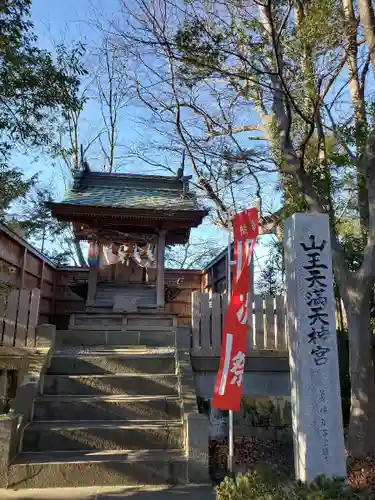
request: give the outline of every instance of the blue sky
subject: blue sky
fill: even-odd
[[[117,0],[105,0],[105,2],[98,0],[33,0],[32,15],[40,46],[53,52],[56,45],[62,42],[68,46],[72,46],[77,41],[83,42],[89,49],[98,44],[98,34],[92,23],[95,18],[104,20],[117,12],[118,4]],[[57,165],[53,166],[52,160],[45,156],[18,155],[16,159],[19,164],[28,175],[40,172],[40,178],[44,183],[52,186],[57,199],[63,197],[66,185],[66,180],[62,173],[62,168]],[[155,140],[154,133],[138,123],[140,119],[145,118],[147,112],[138,105],[133,103],[123,113],[119,124],[121,131],[121,142],[128,145],[145,143],[149,140]],[[93,135],[98,125],[98,107],[93,101],[85,109],[82,133],[84,139]],[[224,231],[206,223],[204,227],[192,231],[193,238],[215,237],[223,246],[227,241],[227,237]],[[150,166],[139,160],[130,159],[122,161],[121,171],[144,173],[148,174],[156,172]],[[256,248],[257,257],[260,264],[264,261],[266,252],[263,244],[264,237],[262,243],[258,244]],[[94,169],[101,168],[100,161],[93,153],[93,157],[88,159]],[[269,199],[273,201],[267,205],[277,209],[277,200],[271,189]],[[176,169],[180,161],[179,157],[172,160]]]

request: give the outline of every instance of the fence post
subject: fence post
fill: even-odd
[[[265,348],[264,322],[263,309],[263,300],[262,296],[257,295],[254,296],[255,316],[255,330],[256,348],[262,350],[266,349]]]
[[[212,320],[211,324],[212,340],[212,351],[213,355],[220,356],[221,350],[222,323],[221,322],[221,299],[220,294],[214,293],[212,295]]]
[[[275,319],[274,300],[274,296],[265,296],[265,313],[266,335],[266,342],[265,344],[267,349],[275,349],[276,344],[275,339]]]
[[[12,346],[14,345],[15,331],[17,316],[19,300],[19,289],[15,289],[10,292],[8,297],[6,310],[5,313],[5,320],[3,342],[4,345]]]
[[[247,339],[247,353],[249,356],[250,352],[254,349],[255,338],[254,340],[253,316],[253,305],[254,295],[252,289],[250,288],[247,299],[247,320],[248,324]]]
[[[26,344],[27,331],[28,323],[29,312],[30,296],[30,290],[26,289],[21,289],[19,296],[19,306],[18,311],[16,331],[15,338],[15,345],[18,347],[24,347]]]
[[[200,327],[201,297],[201,292],[195,290],[192,294],[192,353],[197,354],[200,349]]]
[[[201,351],[203,356],[211,356],[211,346],[210,342],[211,324],[209,301],[209,296],[206,292],[201,295],[201,311],[200,316],[201,314],[200,333],[200,341]]]
[[[35,288],[31,292],[30,305],[30,309],[28,325],[27,334],[27,345],[30,347],[35,347],[36,341],[36,335],[35,330],[38,320],[39,315],[40,299],[41,294],[40,290]]]
[[[5,315],[7,300],[5,296],[4,295],[0,295],[0,342],[2,342],[3,338],[3,334],[5,322]]]
[[[286,318],[285,303],[284,296],[276,296],[276,314],[277,348],[279,350],[287,350],[286,327],[285,329],[286,322]]]
[[[225,315],[228,305],[228,297],[226,292],[222,294],[221,298],[222,308],[221,306],[221,311],[222,319],[221,317],[222,325],[222,332],[224,328]]]

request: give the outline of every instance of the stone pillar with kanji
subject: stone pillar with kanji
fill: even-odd
[[[341,403],[333,282],[332,262],[330,238],[329,217],[324,214],[295,214],[285,222],[285,257],[287,304],[287,325],[288,329],[292,412],[296,480],[311,482],[318,476],[323,475],[329,478],[346,476],[346,464]]]

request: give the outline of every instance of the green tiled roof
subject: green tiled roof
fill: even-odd
[[[118,188],[110,186],[90,186],[76,192],[69,192],[63,203],[67,203],[76,205],[97,206],[119,208],[152,209],[191,210],[195,210],[198,208],[191,196],[184,198],[175,190],[161,189],[144,189],[144,190],[132,188]]]
[[[192,211],[199,210],[195,195],[190,192],[183,194],[183,182],[177,182],[175,178],[167,177],[137,176],[122,174],[111,174],[89,173],[76,178],[74,188],[68,192],[62,203],[67,205],[88,206],[135,209],[186,211]]]

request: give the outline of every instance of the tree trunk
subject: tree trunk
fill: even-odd
[[[348,439],[348,452],[354,458],[363,458],[375,452],[375,391],[374,368],[372,348],[372,335],[370,323],[370,292],[362,293],[358,290],[353,290],[345,299],[348,318],[349,356],[351,391],[351,406]]]
[[[81,267],[87,267],[87,264],[83,255],[82,249],[80,243],[78,239],[74,237],[73,242],[76,253]]]
[[[374,9],[371,0],[358,0],[358,9],[361,23],[363,27],[366,41],[367,43],[373,70],[373,74],[375,77],[375,26]]]

